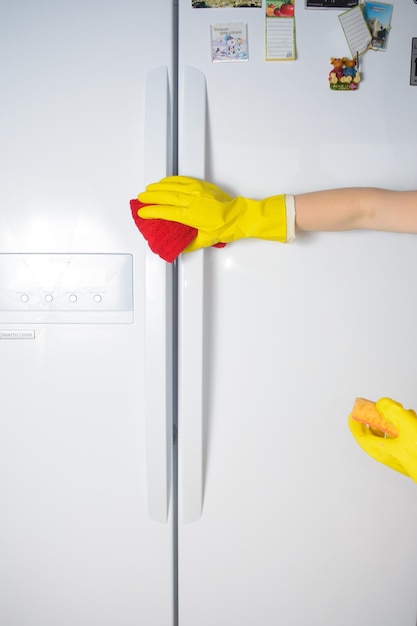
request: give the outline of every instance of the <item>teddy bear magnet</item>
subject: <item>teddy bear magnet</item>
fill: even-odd
[[[356,61],[345,57],[341,58],[331,58],[330,60],[332,68],[329,74],[329,80],[330,90],[351,91],[358,89],[359,83],[361,79],[360,74],[357,68]]]

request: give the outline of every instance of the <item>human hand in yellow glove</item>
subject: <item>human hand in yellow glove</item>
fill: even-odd
[[[182,223],[197,229],[198,234],[185,251],[191,251],[214,245],[220,242],[227,243],[241,238],[252,237],[283,242],[287,241],[287,218],[286,199],[284,195],[270,197],[259,201],[238,197],[232,198],[218,187],[210,183],[198,179],[182,176],[171,176],[163,179],[159,182],[147,186],[146,191],[138,195],[139,201],[147,205],[141,209],[140,216],[145,219],[160,219]]]
[[[374,459],[411,478],[417,483],[417,414],[412,410],[407,410],[399,403],[388,398],[381,398],[375,404],[365,400],[375,408],[368,413],[356,408],[358,400],[348,418],[348,425],[357,443]]]

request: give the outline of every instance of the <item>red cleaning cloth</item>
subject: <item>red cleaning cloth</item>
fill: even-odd
[[[135,199],[130,201],[131,212],[136,225],[143,236],[147,241],[149,246],[152,251],[160,256],[165,261],[172,263],[183,250],[191,243],[198,233],[197,229],[180,223],[161,219],[144,219],[139,216],[140,210],[143,206],[148,206]],[[219,243],[214,247],[223,247],[227,244]]]

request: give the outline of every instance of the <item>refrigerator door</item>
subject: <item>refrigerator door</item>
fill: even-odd
[[[165,468],[158,473],[154,463],[155,433],[146,429],[146,390],[145,332],[158,333],[144,324],[152,304],[146,304],[146,288],[152,288],[153,297],[160,289],[145,271],[145,248],[129,214],[129,202],[145,184],[144,127],[147,72],[164,65],[171,76],[172,8],[168,0],[159,1],[157,15],[149,3],[129,1],[18,2],[3,3],[0,12],[0,59],[3,93],[0,104],[0,370],[0,496],[2,512],[0,518],[0,623],[15,626],[168,625],[173,624],[173,523],[169,477],[171,457],[167,441],[156,442],[157,453],[163,458]],[[160,384],[164,413],[158,420],[166,423],[165,371]],[[167,174],[167,159],[151,176]],[[162,332],[169,331],[165,318]],[[165,275],[161,279],[165,298]]]
[[[292,245],[247,240],[204,252],[204,327],[203,497],[202,516],[194,523],[179,522],[180,622],[182,626],[219,624],[262,625],[339,624],[415,625],[417,612],[417,509],[416,486],[411,480],[375,462],[358,447],[347,428],[347,418],[356,395],[373,399],[388,395],[416,409],[415,362],[417,343],[415,328],[416,237],[369,232],[299,234]],[[377,186],[400,189],[415,187],[417,134],[413,124],[417,102],[417,90],[409,85],[410,55],[417,5],[395,2],[388,52],[367,52],[360,60],[364,79],[356,93],[331,92],[328,85],[329,57],[349,55],[336,11],[306,11],[302,2],[296,2],[297,61],[284,63],[264,63],[264,10],[241,8],[225,15],[191,8],[188,0],[180,3],[182,64],[196,67],[206,74],[208,98],[208,156],[206,176],[230,193],[259,198],[278,193],[292,193],[343,186]],[[249,62],[210,64],[209,34],[211,22],[248,23]],[[182,450],[181,413],[179,417],[179,445]]]

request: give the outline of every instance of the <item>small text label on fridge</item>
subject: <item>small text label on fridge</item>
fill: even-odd
[[[19,329],[15,330],[9,329],[11,330],[0,330],[0,339],[20,339],[18,340],[25,339],[35,339],[35,330],[23,330]]]

